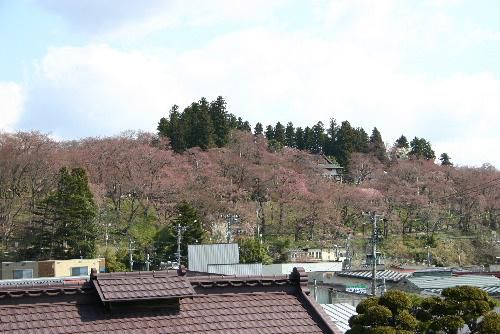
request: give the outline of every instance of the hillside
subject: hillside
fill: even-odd
[[[371,232],[365,212],[374,211],[385,214],[380,232],[384,252],[396,263],[424,261],[428,246],[434,263],[442,265],[488,263],[499,252],[495,239],[500,217],[500,173],[491,166],[480,168],[458,168],[438,165],[426,159],[403,159],[393,153],[382,163],[374,153],[353,153],[349,160],[347,182],[341,183],[320,176],[324,172],[318,165],[321,156],[285,146],[276,150],[263,135],[254,135],[247,131],[231,130],[227,145],[209,149],[190,148],[178,153],[171,151],[168,139],[145,133],[131,133],[109,138],[93,138],[69,142],[57,142],[40,133],[0,133],[0,225],[2,260],[26,260],[52,257],[106,255],[115,269],[125,266],[129,246],[133,246],[135,261],[143,261],[148,253],[154,263],[173,257],[173,225],[185,219],[187,224],[198,223],[202,229],[193,242],[226,242],[228,215],[238,215],[237,222],[231,228],[231,238],[242,240],[261,236],[265,252],[275,261],[279,261],[285,247],[343,245],[348,234],[352,234],[358,260],[365,251],[366,239]],[[62,208],[55,199],[72,198],[74,213]],[[65,181],[73,186],[62,186]]]

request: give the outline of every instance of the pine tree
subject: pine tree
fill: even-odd
[[[210,117],[212,122],[214,134],[214,142],[217,147],[222,147],[226,145],[228,141],[230,128],[229,119],[226,108],[226,103],[222,96],[218,96],[216,100],[210,103],[209,112]]]
[[[446,153],[442,153],[439,159],[441,161],[441,165],[444,166],[451,166],[454,164],[449,160],[451,160],[450,156]]]
[[[378,161],[384,162],[386,159],[387,161],[385,145],[382,139],[381,135],[379,131],[375,126],[372,131],[372,133],[370,137],[370,152],[371,152],[380,160]]]
[[[409,148],[409,144],[407,138],[403,135],[401,135],[396,141],[394,146],[397,148]]]
[[[309,151],[311,151],[313,147],[313,136],[312,131],[310,127],[306,127],[304,130],[304,139],[305,149]]]
[[[47,225],[51,231],[44,231],[45,235],[49,235],[50,242],[42,247],[50,249],[49,255],[59,259],[77,258],[81,257],[90,258],[94,256],[95,252],[95,240],[97,236],[97,228],[95,220],[97,209],[90,190],[85,170],[81,168],[75,168],[70,171],[63,167],[59,172],[59,177],[56,191],[49,195],[45,200],[45,210],[42,221],[48,221]]]
[[[158,133],[159,136],[164,137],[168,137],[169,135],[170,127],[170,123],[168,119],[164,117],[162,117],[159,122],[157,127]]]
[[[322,122],[321,121],[312,127],[311,132],[311,149],[310,147],[311,152],[316,154],[319,153],[323,152],[323,148],[325,140],[324,127]]]
[[[179,153],[185,150],[186,146],[186,142],[180,113],[179,112],[179,108],[176,104],[171,108],[169,117],[170,117],[169,125],[167,135],[170,139],[170,143],[172,148],[175,152]]]
[[[265,135],[268,140],[270,140],[274,139],[274,130],[272,126],[270,125],[269,124],[266,128]]]
[[[361,127],[357,127],[359,128],[353,129],[355,131],[353,132],[354,136],[353,148],[355,152],[366,153],[369,151],[369,139],[367,134],[363,128]]]
[[[330,125],[328,129],[327,130],[327,135],[325,141],[324,153],[329,156],[331,156],[335,154],[335,149],[337,137],[337,135],[339,128],[334,118],[330,118]]]
[[[277,122],[274,128],[273,135],[273,139],[274,139],[282,145],[285,145],[285,129],[283,125],[279,122]]]
[[[304,150],[305,148],[305,143],[304,132],[302,128],[301,127],[297,127],[296,129],[295,136],[296,144],[296,148],[300,150]]]
[[[296,147],[295,134],[295,130],[292,122],[288,122],[285,131],[285,145],[292,148]]]
[[[348,121],[343,121],[340,128],[337,133],[337,138],[335,150],[335,154],[334,155],[338,163],[344,167],[347,167],[352,153],[354,149],[353,145],[354,139],[354,133],[353,129]]]
[[[254,134],[257,135],[262,134],[263,132],[263,127],[262,123],[258,122],[255,126],[254,130]]]
[[[413,156],[418,159],[433,160],[435,159],[435,154],[429,142],[423,138],[421,138],[415,137],[410,143],[410,145],[411,149],[409,154]]]

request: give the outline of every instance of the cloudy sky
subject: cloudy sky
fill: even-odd
[[[62,139],[118,134],[127,128],[154,131],[159,118],[166,115],[172,103],[183,106],[205,95],[210,101],[220,94],[226,98],[230,111],[254,124],[258,121],[268,124],[291,121],[297,126],[313,125],[318,121],[328,122],[333,116],[338,122],[348,119],[353,126],[362,126],[369,134],[376,125],[387,143],[392,143],[400,135],[424,137],[431,142],[437,154],[447,152],[455,164],[477,166],[488,162],[500,167],[500,0],[423,0],[419,1],[379,0],[286,1],[278,0],[162,0],[0,0],[0,129],[7,131],[36,129]]]

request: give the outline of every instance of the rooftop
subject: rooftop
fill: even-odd
[[[419,289],[423,290],[426,289],[441,289],[458,286],[467,285],[481,288],[485,287],[500,286],[500,279],[494,276],[476,275],[466,275],[462,276],[427,276],[409,277],[407,280]]]
[[[93,275],[89,280],[76,281],[71,284],[59,284],[28,286],[0,286],[0,332],[17,333],[121,333],[236,333],[340,333],[321,307],[310,298],[307,286],[307,276],[304,271],[295,269],[291,274],[271,277],[257,276],[240,277],[230,276],[186,276],[181,269],[178,274],[153,273],[120,273]]]

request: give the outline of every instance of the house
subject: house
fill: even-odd
[[[408,292],[426,294],[439,294],[443,289],[453,287],[466,285],[481,288],[483,289],[490,288],[492,293],[498,293],[500,285],[500,279],[494,276],[478,275],[462,275],[458,276],[446,275],[415,275],[415,273],[411,276],[410,276],[398,283],[397,288]]]
[[[195,334],[210,333],[306,333],[310,334],[329,333],[341,333],[324,311],[309,295],[307,274],[301,269],[294,268],[291,274],[272,277],[256,276],[250,277],[188,276],[182,267],[175,275],[169,272],[143,272],[100,274],[93,270],[89,279],[61,285],[31,286],[24,285],[0,287],[0,332],[13,334],[48,333],[153,333],[191,333]]]
[[[313,248],[304,248],[300,249],[291,249],[287,251],[288,258],[290,262],[314,262],[337,261],[344,261],[346,257],[346,250],[339,248],[329,248],[325,249],[323,248],[319,249]]]
[[[34,261],[8,262],[2,262],[1,279],[21,279],[45,277],[58,277],[81,276],[88,276],[90,272],[91,268],[99,268],[100,273],[105,271],[105,258],[98,258],[96,259],[80,259],[58,260]]]
[[[321,154],[320,156],[319,154],[317,161],[317,166],[324,171],[323,172],[322,174],[324,177],[334,179],[334,180],[342,183],[343,175],[344,168],[338,164],[333,162],[327,157],[323,154]]]

